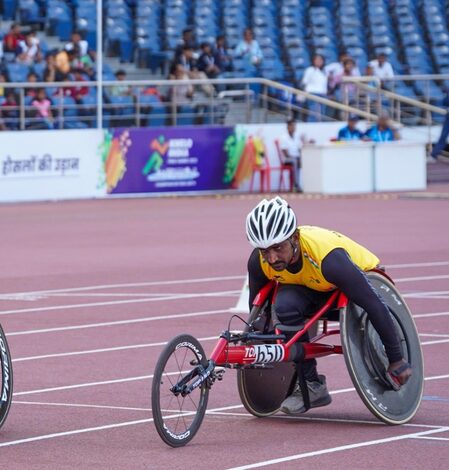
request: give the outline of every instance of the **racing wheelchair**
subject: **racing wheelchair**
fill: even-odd
[[[351,301],[339,290],[333,291],[325,305],[315,313],[288,339],[285,333],[290,328],[278,322],[273,306],[279,284],[271,280],[257,295],[244,330],[239,332],[227,330],[222,333],[209,358],[197,339],[187,334],[179,335],[168,343],[158,359],[153,378],[152,389],[152,411],[154,423],[158,433],[164,442],[173,447],[183,446],[193,438],[200,427],[207,408],[209,392],[214,382],[222,380],[227,368],[237,368],[237,381],[240,398],[247,411],[257,417],[270,416],[278,411],[282,402],[291,392],[298,378],[301,386],[301,360],[317,358],[333,354],[343,354],[347,368],[355,389],[366,406],[377,418],[390,425],[407,423],[417,412],[423,394],[423,359],[417,331],[410,311],[391,279],[382,271],[377,269],[366,273],[371,283],[386,304],[399,335],[403,357],[412,367],[413,373],[406,384],[397,389],[387,377],[388,361],[382,344],[365,311]],[[298,341],[305,332],[317,331],[317,324],[322,322],[322,329],[307,342]],[[319,341],[340,334],[341,344],[333,345]],[[307,387],[302,387],[306,409],[310,406],[308,402]],[[339,320],[339,328],[332,329],[329,322]]]
[[[13,392],[13,377],[11,356],[5,334],[0,324],[0,398],[0,429],[5,422],[11,405]]]

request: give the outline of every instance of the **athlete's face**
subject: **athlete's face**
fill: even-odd
[[[276,271],[281,271],[285,270],[288,266],[290,264],[297,259],[295,247],[296,245],[296,239],[290,239],[278,244],[273,245],[266,249],[261,249],[260,252],[265,261]]]

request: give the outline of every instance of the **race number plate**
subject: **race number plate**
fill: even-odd
[[[270,344],[266,345],[258,345],[250,346],[245,348],[245,355],[244,360],[248,362],[255,363],[264,363],[281,362],[284,358],[285,352],[283,346],[278,344]]]

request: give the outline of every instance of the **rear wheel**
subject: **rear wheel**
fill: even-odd
[[[401,344],[403,358],[412,365],[412,375],[406,384],[401,387],[399,391],[394,391],[389,383],[384,377],[389,363],[382,343],[376,331],[368,319],[367,313],[358,306],[350,302],[340,315],[342,345],[346,364],[353,383],[359,395],[367,407],[376,417],[389,424],[402,424],[408,422],[416,413],[421,401],[423,390],[423,359],[418,334],[409,308],[393,284],[386,278],[380,274],[372,272],[367,274],[373,286],[388,306],[392,320],[396,327]]]
[[[9,349],[4,332],[0,324],[0,365],[1,369],[0,384],[0,429],[6,420],[12,400],[13,390],[13,378],[12,363]]]
[[[209,390],[205,382],[184,397],[180,394],[176,395],[170,390],[176,384],[199,364],[206,368],[208,363],[203,348],[196,338],[190,335],[184,334],[176,337],[168,343],[159,358],[155,369],[152,386],[152,412],[155,426],[161,438],[169,445],[173,447],[179,447],[188,443],[195,435],[202,423],[207,406]],[[199,375],[192,375],[188,383],[193,383]]]
[[[246,410],[253,415],[259,417],[264,417],[269,416],[279,411],[280,405],[292,389],[292,385],[296,377],[296,371],[294,363],[288,362],[272,363],[266,368],[245,368],[237,370],[237,381],[240,398]],[[268,300],[262,307],[253,307],[250,314],[248,322],[250,325],[254,320],[258,326],[261,325],[265,333],[269,327],[269,313],[270,305]]]

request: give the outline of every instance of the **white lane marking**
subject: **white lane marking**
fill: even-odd
[[[443,339],[439,340],[427,341],[421,342],[421,346],[428,345],[433,345],[438,344],[449,343],[449,339]]]
[[[415,314],[414,313],[413,318],[421,318],[434,317],[445,316],[449,315],[449,311],[445,311],[443,312],[428,313],[420,314]]]
[[[122,351],[126,350],[139,349],[160,346],[165,346],[169,341],[163,341],[165,342],[149,343],[139,344],[106,348],[102,348],[89,350],[76,351],[72,352],[58,353],[17,358],[13,359],[12,362],[14,363],[51,358],[66,357],[81,355],[92,354],[107,352]],[[218,336],[212,336],[208,337],[198,338],[199,341],[207,341],[214,340],[218,341]]]
[[[0,447],[5,447],[44,440],[68,436],[90,432],[100,431],[148,423],[153,422],[153,418],[143,419],[105,425],[95,427],[85,428],[62,432],[49,434],[14,440],[15,441],[8,441],[0,443]],[[166,416],[165,419],[171,419],[176,418],[179,416],[188,416],[194,414],[194,412],[186,412],[181,414],[177,414],[172,416]],[[213,409],[209,411],[217,410],[217,411],[229,409],[232,407],[222,407],[220,408]]]
[[[8,337],[14,336],[34,334],[55,332],[62,331],[76,330],[81,329],[102,327],[122,325],[154,321],[170,319],[175,319],[220,314],[225,313],[229,314],[229,309],[224,310],[213,310],[196,312],[181,314],[165,315],[163,316],[147,317],[125,320],[120,320],[116,321],[95,323],[91,324],[77,325],[31,330],[27,330],[7,333]]]
[[[429,440],[444,441],[448,442],[449,440],[449,438],[436,437],[426,436],[416,436],[411,438],[416,439]]]
[[[228,470],[245,470],[267,466],[321,455],[349,450],[363,447],[367,447],[382,444],[408,439],[420,436],[425,436],[449,431],[449,427],[445,426],[437,429],[433,429],[414,433],[380,439],[366,441],[317,450],[275,459],[263,461],[243,466],[229,468]]]
[[[118,406],[102,405],[87,404],[67,403],[44,402],[26,401],[21,401],[13,400],[13,405],[32,405],[49,406],[72,407],[90,408],[107,409],[117,410],[136,411],[151,411],[151,408],[129,407]]]
[[[59,310],[64,310],[81,308],[94,307],[129,304],[137,303],[156,302],[171,300],[181,300],[202,297],[218,297],[231,295],[239,295],[240,291],[235,290],[231,291],[222,291],[202,293],[184,294],[176,296],[168,295],[164,297],[121,300],[106,302],[98,302],[77,304],[61,305],[56,306],[40,307],[20,309],[0,311],[0,315],[16,314],[25,313],[40,312],[44,311],[45,312]]]
[[[419,336],[439,337],[442,338],[449,338],[449,334],[444,334],[426,333],[419,333]]]
[[[449,265],[449,261],[438,261],[436,262],[428,262],[416,263],[402,264],[386,265],[387,270],[388,269],[397,269],[415,267],[426,267],[443,266],[447,266]]]
[[[423,276],[416,277],[400,278],[394,279],[395,283],[400,282],[407,282],[422,281],[433,280],[444,279],[448,279],[449,275],[444,274],[446,275]]]
[[[245,276],[240,275],[238,276],[228,276],[212,277],[188,279],[165,281],[152,281],[132,283],[107,284],[86,286],[80,287],[64,288],[48,290],[32,291],[9,293],[1,294],[4,295],[30,295],[49,294],[63,292],[79,292],[100,289],[110,289],[126,287],[147,287],[152,286],[173,285],[182,284],[180,285],[189,284],[211,282],[244,279]]]

